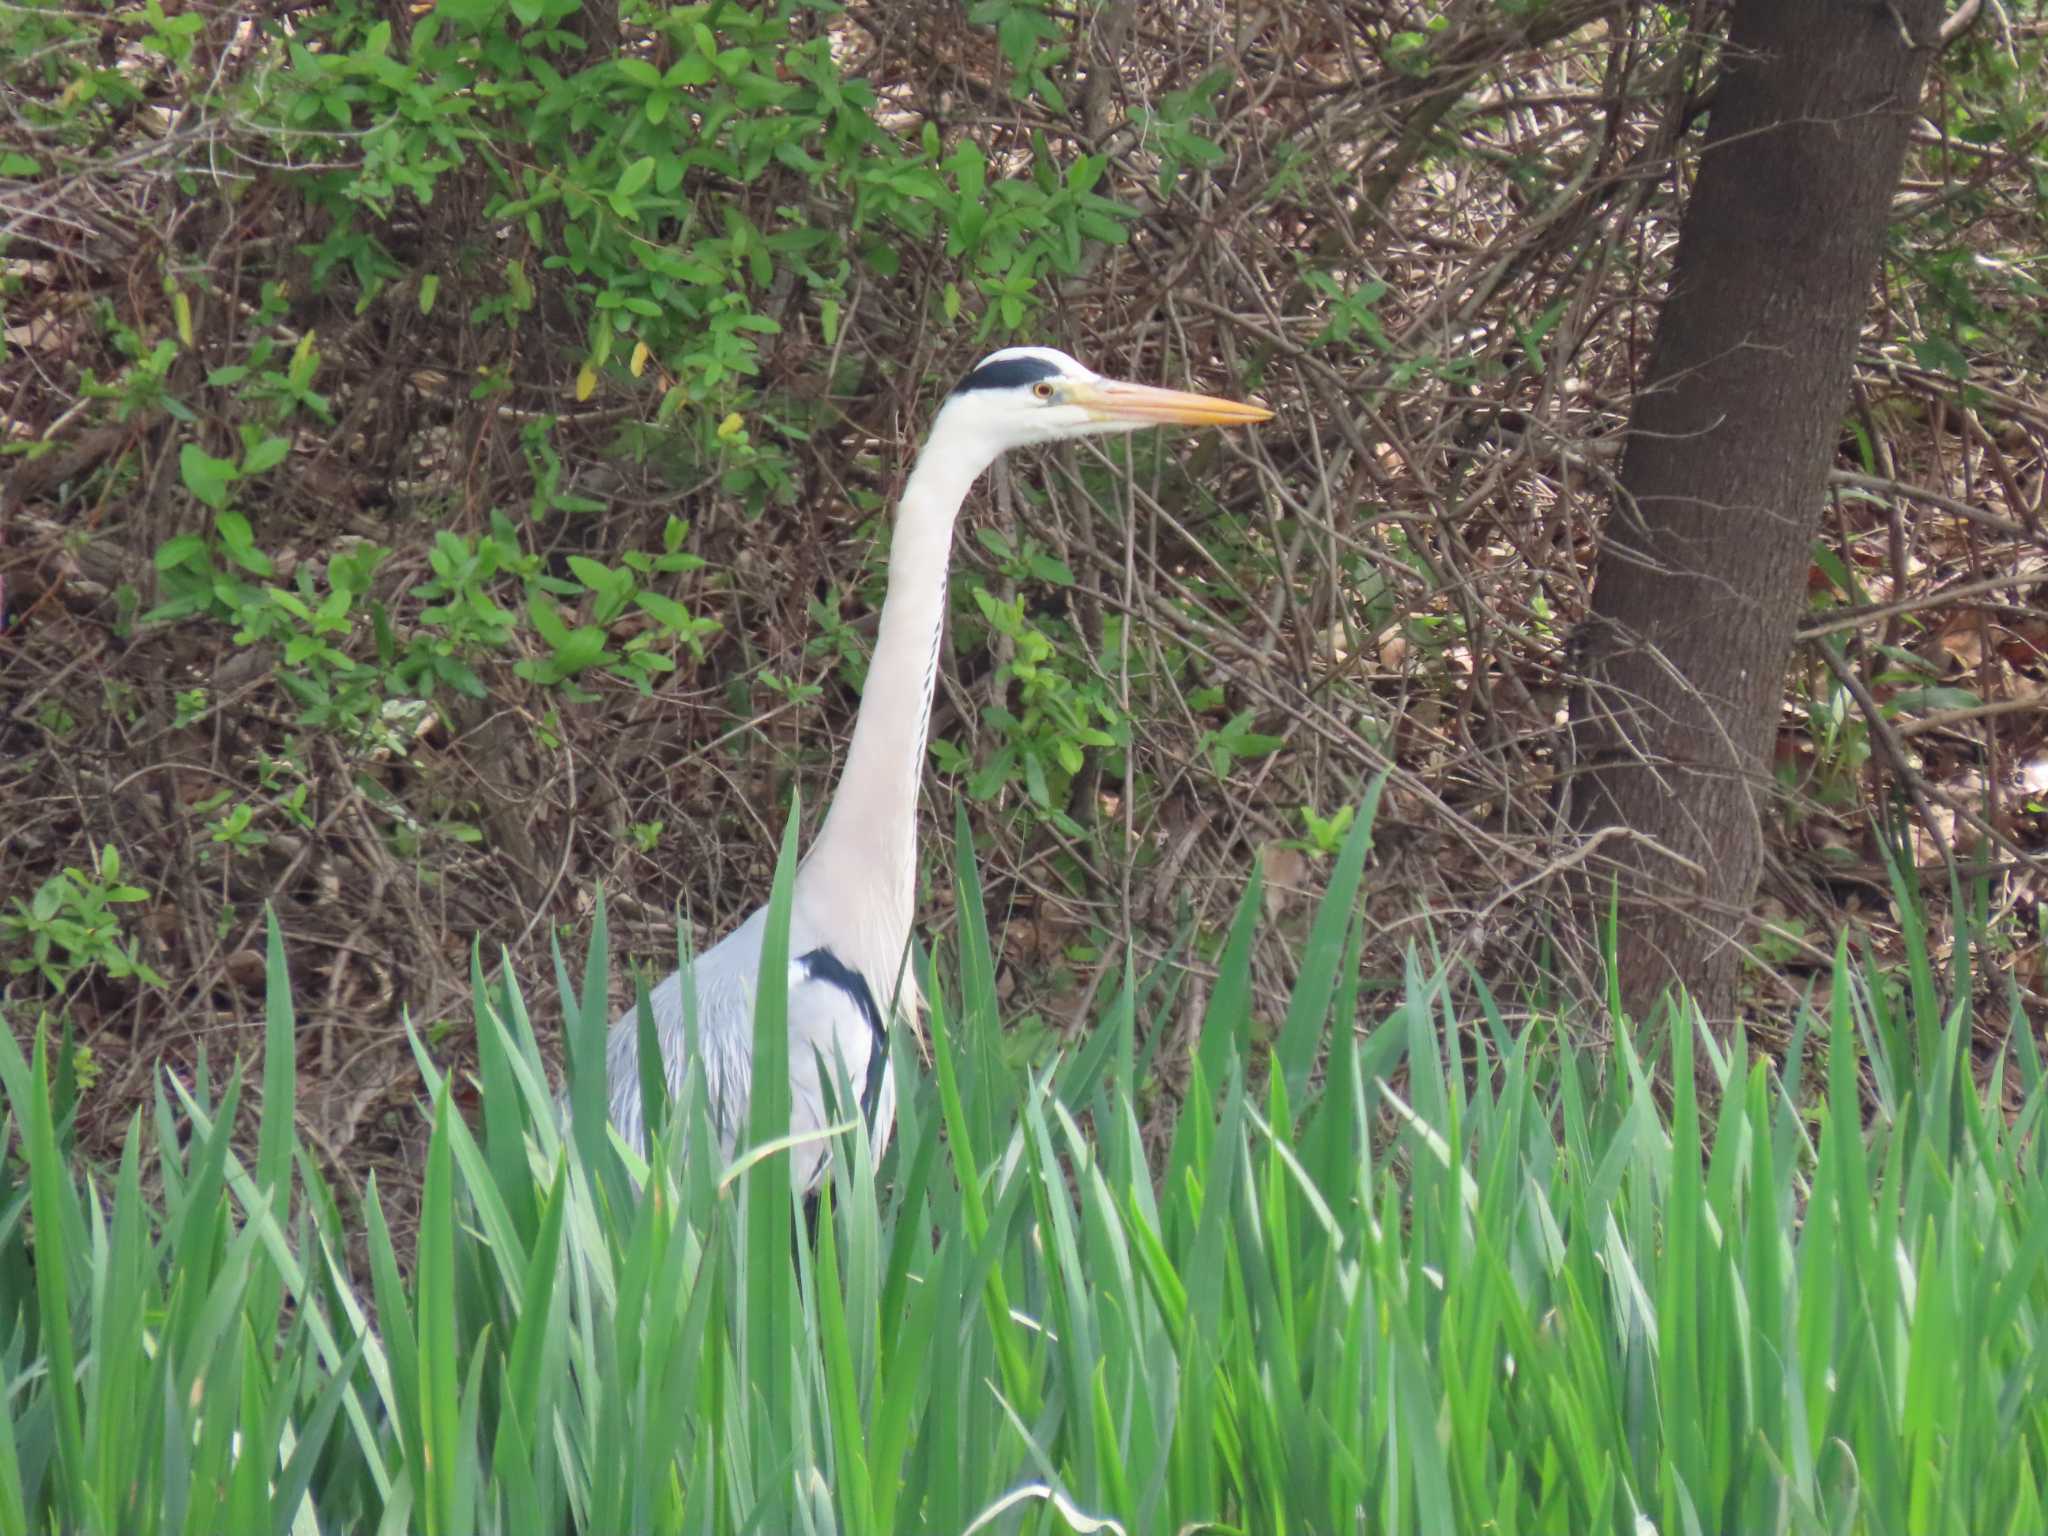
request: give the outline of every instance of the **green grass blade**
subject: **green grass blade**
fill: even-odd
[[[964,802],[956,804],[956,858],[954,876],[958,918],[956,930],[959,991],[956,1074],[957,1092],[967,1112],[958,1125],[948,1120],[949,1135],[965,1131],[973,1136],[972,1163],[984,1169],[993,1161],[1003,1140],[1002,1129],[1010,1117],[1007,1103],[998,1105],[998,1082],[1005,1077],[999,1048],[1000,1010],[994,971],[994,953],[980,884],[973,863],[973,842]]]
[[[840,1527],[851,1536],[862,1536],[872,1530],[873,1503],[857,1385],[854,1374],[852,1342],[843,1297],[830,1185],[821,1200],[818,1224],[818,1314],[820,1325],[818,1348],[821,1353],[834,1451],[836,1507],[840,1513]]]
[[[533,1187],[527,1164],[525,1138],[529,1117],[512,1063],[513,1048],[492,987],[482,968],[480,944],[472,944],[470,959],[473,1016],[484,1127],[484,1150],[497,1188],[522,1236],[531,1241],[537,1217]]]
[[[745,1246],[741,1259],[747,1392],[756,1411],[755,1432],[777,1443],[790,1432],[794,1409],[793,1363],[798,1335],[798,1300],[790,1264],[792,1233],[792,1182],[790,1158],[779,1154],[759,1159],[744,1176]],[[797,860],[800,809],[792,796],[767,913],[755,1000],[753,1065],[748,1120],[748,1142],[757,1148],[786,1139],[791,1116],[790,1047],[788,1019],[789,918]],[[778,1489],[760,1512],[772,1528],[782,1523],[786,1489]]]
[[[572,1133],[580,1163],[588,1172],[603,1200],[621,1213],[631,1205],[630,1185],[610,1140],[606,1056],[610,1022],[606,1002],[608,927],[604,895],[599,889],[581,992],[572,983],[558,948],[554,956],[568,1034],[567,1064]]]
[[[643,1148],[649,1157],[666,1128],[671,1109],[667,1070],[652,1009],[649,991],[643,980],[636,980],[634,998],[637,1062],[643,1118]],[[695,988],[686,985],[683,989],[686,1013],[694,1014]],[[696,1060],[695,1039],[693,1031],[686,1044],[691,1059]]]
[[[425,1495],[426,1536],[465,1536],[469,1513],[459,1497],[462,1468],[473,1448],[462,1440],[458,1369],[462,1357],[456,1311],[454,1190],[449,1125],[453,1110],[446,1086],[437,1097],[422,1197],[418,1263],[418,1352],[422,1464],[416,1470]]]
[[[273,1536],[289,1536],[300,1526],[299,1518],[319,1460],[327,1444],[350,1381],[361,1358],[362,1347],[359,1341],[342,1363],[342,1368],[329,1376],[298,1425],[297,1438],[278,1477],[271,1502]]]
[[[68,1525],[81,1526],[88,1520],[88,1472],[84,1452],[71,1304],[72,1254],[83,1251],[83,1223],[58,1144],[49,1091],[45,1031],[37,1029],[32,1061],[23,1073],[19,1050],[10,1036],[5,1041],[9,1094],[18,1111],[25,1107],[24,1139],[28,1151],[31,1204],[36,1227],[35,1262],[39,1324],[48,1358],[48,1390],[55,1408],[56,1448],[54,1506]]]
[[[282,937],[274,909],[266,911],[265,1023],[262,1073],[263,1096],[259,1117],[257,1154],[253,1173],[257,1187],[270,1197],[272,1210],[284,1210],[295,1148],[296,1022]]]
[[[1308,1084],[1328,1018],[1354,916],[1354,904],[1372,839],[1376,810],[1388,776],[1384,770],[1371,781],[1336,860],[1301,958],[1300,968],[1275,1048],[1275,1061],[1285,1081],[1290,1103],[1305,1104]]]
[[[15,1411],[11,1405],[0,1402],[0,1536],[28,1536],[31,1529],[15,1427]]]
[[[1229,1062],[1250,1049],[1249,1025],[1252,1018],[1252,954],[1263,906],[1262,871],[1255,861],[1218,964],[1218,975],[1205,1010],[1196,1054],[1206,1078],[1212,1084],[1225,1081]]]

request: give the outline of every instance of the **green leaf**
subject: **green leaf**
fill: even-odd
[[[615,197],[630,198],[645,188],[653,178],[656,166],[653,155],[639,157],[622,172],[614,189]]]
[[[459,1536],[470,1528],[470,1508],[460,1496],[461,1469],[472,1459],[473,1447],[465,1442],[457,1378],[462,1356],[456,1307],[454,1204],[449,1121],[452,1112],[446,1083],[436,1098],[422,1197],[418,1285],[418,1357],[422,1366],[420,1410],[424,1464],[421,1468],[427,1531]]]
[[[569,674],[584,670],[608,658],[605,631],[593,626],[582,626],[568,633],[561,643],[554,648],[553,660],[556,666]]]
[[[603,591],[614,582],[614,572],[601,562],[581,555],[570,555],[567,562],[571,571],[586,588],[592,591]]]
[[[537,594],[528,601],[528,614],[536,631],[552,651],[559,652],[570,643],[570,630],[556,605],[545,597]]]
[[[1076,579],[1070,567],[1061,560],[1041,552],[1033,552],[1029,557],[1027,563],[1033,575],[1041,580],[1057,586],[1069,587],[1074,585]]]
[[[233,562],[252,574],[261,577],[271,577],[275,569],[267,555],[255,546],[253,531],[246,517],[236,512],[223,510],[215,515],[215,529],[227,554]]]
[[[686,636],[695,634],[699,623],[682,603],[658,593],[643,591],[634,594],[633,602],[671,632]]]
[[[1225,739],[1225,744],[1232,755],[1242,758],[1254,758],[1270,754],[1286,745],[1285,738],[1266,734],[1250,732],[1241,732]]]
[[[794,1429],[799,1304],[788,1256],[793,1212],[791,1163],[787,1150],[756,1157],[744,1174],[745,1245],[740,1256],[748,1291],[744,1361],[747,1393],[758,1401],[756,1425],[774,1443],[788,1443]],[[792,794],[766,916],[754,1002],[752,1082],[746,1122],[747,1143],[756,1150],[777,1147],[788,1136],[792,1115],[791,1070],[792,1041],[789,1020],[790,917],[800,825],[798,797]],[[758,1512],[769,1529],[787,1529],[782,1495],[769,1494]]]
[[[1966,380],[1971,372],[1969,358],[1955,342],[1946,337],[1937,335],[1912,342],[1911,347],[1917,362],[1930,370],[1944,373],[1957,380]]]
[[[290,443],[284,436],[266,436],[252,446],[245,455],[240,471],[244,477],[262,474],[280,463],[289,455]]]
[[[229,488],[238,475],[237,467],[230,461],[213,457],[192,443],[185,443],[180,449],[180,473],[186,489],[202,502],[217,511],[226,508]]]
[[[195,556],[207,554],[207,542],[194,532],[182,532],[174,537],[168,539],[156,547],[156,567],[162,571],[173,571]]]

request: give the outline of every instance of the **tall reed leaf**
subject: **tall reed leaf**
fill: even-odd
[[[786,1444],[794,1426],[794,1379],[800,1324],[790,1259],[792,1235],[792,1183],[789,1157],[781,1152],[755,1161],[745,1175],[746,1244],[740,1259],[741,1304],[746,1322],[746,1380],[755,1414],[754,1429],[763,1446]],[[754,1047],[747,1128],[751,1144],[758,1149],[787,1138],[790,1129],[789,924],[799,829],[799,807],[792,796],[766,918],[754,1015]],[[778,1498],[760,1512],[771,1530],[787,1516],[775,1513],[787,1504]]]
[[[1284,1078],[1291,1103],[1305,1104],[1308,1081],[1328,1019],[1330,1002],[1339,980],[1339,968],[1353,921],[1353,905],[1371,843],[1377,808],[1388,774],[1384,770],[1371,781],[1336,860],[1301,958],[1299,972],[1275,1049],[1276,1064]]]
[[[1931,968],[1890,978],[1842,944],[1819,1013],[1797,1010],[1778,1037],[1825,1046],[1824,1070],[1802,1074],[1674,1009],[1671,1028],[1586,1049],[1575,1016],[1525,1018],[1411,955],[1395,988],[1358,975],[1361,832],[1338,862],[1273,1050],[1256,1048],[1252,903],[1238,909],[1195,1040],[1180,1026],[1156,1080],[1133,1081],[1148,989],[1129,965],[1095,1028],[1063,1061],[1010,1066],[986,921],[963,847],[953,977],[929,976],[931,1073],[896,1030],[900,1138],[881,1173],[859,1124],[839,1131],[814,1223],[792,1199],[787,994],[794,820],[771,902],[745,1149],[724,1169],[694,1064],[644,1161],[604,1123],[607,928],[596,923],[585,976],[563,986],[571,1078],[566,1135],[518,987],[478,988],[475,1131],[445,1058],[412,1035],[429,1130],[417,1220],[366,1180],[360,1212],[296,1137],[285,955],[273,944],[263,1060],[165,1077],[108,1170],[69,1156],[45,1034],[0,1037],[10,1157],[0,1175],[0,1532],[522,1532],[749,1533],[1327,1531],[1954,1533],[2030,1536],[2048,1526],[2048,1182],[2039,1150],[2048,1086],[2030,1041],[2011,1045],[2018,1094]]]

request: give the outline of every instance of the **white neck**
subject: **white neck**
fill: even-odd
[[[796,899],[844,960],[892,993],[911,925],[917,873],[916,816],[947,596],[947,577],[955,519],[970,488],[994,457],[966,434],[950,433],[943,412],[907,481],[897,512],[879,631],[846,759],[832,804],[798,877]]]

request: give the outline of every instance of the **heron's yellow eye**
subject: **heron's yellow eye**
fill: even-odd
[[[1040,380],[1033,387],[1033,392],[1036,398],[1043,401],[1050,401],[1055,396],[1055,387],[1051,381]]]

